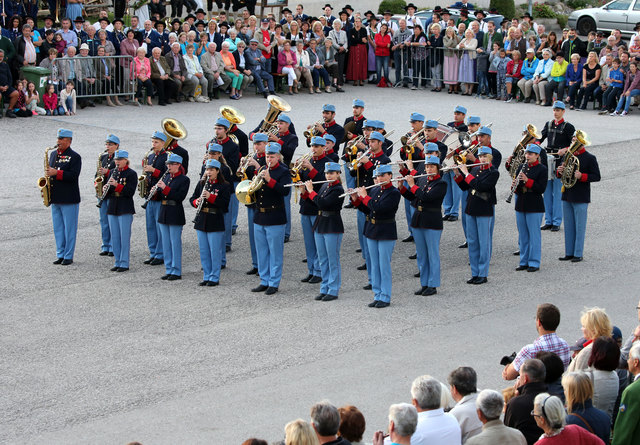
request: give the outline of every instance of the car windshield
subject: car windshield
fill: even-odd
[[[607,9],[610,10],[628,10],[632,0],[616,0],[607,5]]]

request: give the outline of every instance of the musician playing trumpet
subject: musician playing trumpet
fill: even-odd
[[[119,138],[115,135],[109,134],[105,141],[105,151],[101,154],[99,159],[96,178],[101,177],[103,181],[106,181],[112,171],[115,167],[114,156],[115,151],[118,149],[120,142]],[[107,213],[107,206],[100,206],[99,212],[102,240],[101,252],[98,254],[101,256],[113,256],[113,251]]]
[[[214,128],[215,134],[215,138],[212,142],[219,143],[222,147],[222,154],[232,172],[234,172],[238,169],[240,158],[240,153],[239,146],[229,137],[231,124],[227,118],[221,117],[216,120]],[[232,221],[232,226],[225,231],[225,243],[227,251],[231,251],[232,241],[232,234],[236,227],[237,218],[239,207],[239,203],[234,193],[230,199],[229,212],[230,210]],[[231,179],[235,182],[234,187],[240,179],[235,176]]]
[[[203,273],[203,279],[198,286],[218,286],[222,264],[222,253],[225,249],[225,224],[228,224],[224,215],[229,214],[228,210],[231,191],[231,185],[221,172],[222,165],[217,159],[208,159],[205,164],[205,172],[203,178],[197,185],[189,201],[194,208],[198,209],[194,224],[197,236]],[[221,153],[221,145],[220,149],[217,153]]]

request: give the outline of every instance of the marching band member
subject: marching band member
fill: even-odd
[[[469,259],[471,268],[472,278],[466,282],[470,284],[482,284],[487,282],[491,252],[491,229],[494,217],[494,207],[497,202],[495,186],[499,177],[498,170],[491,166],[492,154],[491,148],[482,146],[478,150],[479,161],[487,164],[482,166],[474,167],[470,172],[465,164],[460,164],[456,170],[455,180],[461,190],[470,190],[465,211],[469,217],[467,221],[467,232],[469,248]]]
[[[222,165],[217,159],[208,159],[205,164],[205,174],[196,186],[193,194],[189,200],[192,206],[198,209],[194,222],[194,226],[197,235],[204,280],[199,283],[199,286],[215,286],[219,284],[222,261],[221,252],[225,251],[225,219],[224,214],[229,214],[228,207],[232,187],[221,171]]]
[[[161,202],[161,198],[158,193],[150,199],[147,205],[145,218],[148,247],[150,252],[150,258],[144,261],[144,264],[159,265],[164,263],[164,256],[162,242],[162,235],[158,223],[158,217],[160,212]],[[149,156],[143,169],[148,181],[147,190],[151,190],[164,174],[166,170],[167,153],[164,149],[164,145],[166,141],[166,136],[163,132],[157,131],[152,134],[151,140],[153,151]]]
[[[374,130],[380,132],[385,138],[382,147],[385,154],[390,157],[393,151],[393,142],[386,137],[387,133],[385,130],[385,122],[378,120],[374,120],[376,126]]]
[[[115,167],[114,156],[115,151],[118,149],[120,142],[119,138],[110,133],[105,141],[105,152],[101,154],[99,161],[99,165],[96,177],[97,179],[100,175],[105,182]],[[113,256],[113,251],[107,213],[107,206],[101,206],[99,211],[102,241],[100,256]]]
[[[237,137],[239,154],[238,161],[242,157],[248,155],[248,135],[235,124],[231,124],[228,133]],[[235,235],[237,228],[237,219],[239,208],[239,204],[233,192],[231,199],[233,203],[231,214],[232,219],[231,234]],[[235,189],[239,181],[237,177],[232,176],[231,186]],[[231,245],[229,242],[229,249]]]
[[[259,169],[266,165],[266,160],[265,151],[268,139],[267,135],[264,133],[253,133],[252,137],[255,154],[252,158],[248,160],[249,164],[245,171],[245,175],[247,179],[251,180]],[[249,240],[252,264],[252,268],[245,273],[248,275],[254,275],[258,273],[258,260],[254,232],[254,217],[256,208],[256,204],[246,204],[248,224]]]
[[[344,128],[338,124],[335,120],[336,109],[334,105],[330,104],[324,104],[322,110],[323,124],[317,123],[314,126],[316,135],[323,136],[327,134],[332,134],[336,139],[336,141],[342,141],[345,136]],[[310,140],[307,140],[307,145],[310,146]]]
[[[352,116],[347,117],[344,122],[343,127],[345,130],[345,134],[344,138],[345,142],[343,150],[343,153],[346,153],[348,143],[359,136],[363,135],[363,126],[366,120],[363,114],[365,105],[364,101],[358,99],[354,99],[352,108],[353,112]],[[347,186],[351,188],[355,187],[355,183],[350,175],[347,175]],[[351,131],[346,130],[351,128]]]
[[[112,244],[115,257],[115,264],[111,271],[122,272],[129,270],[131,228],[135,212],[133,197],[136,193],[138,177],[137,173],[129,167],[129,155],[127,151],[119,149],[114,153],[115,168],[104,187],[108,190],[106,205],[101,205],[107,209]]]
[[[314,236],[313,228],[318,212],[318,208],[314,201],[309,197],[309,192],[302,192],[300,202],[300,207],[301,223],[304,241],[308,271],[308,275],[300,282],[318,283],[322,281],[320,268]],[[300,171],[301,181],[305,182],[309,180],[316,181],[320,181],[324,180],[324,170],[327,159],[324,153],[325,141],[322,137],[314,136],[311,141],[311,145],[312,159],[302,161],[302,168]],[[315,188],[316,192],[320,190],[321,185],[316,183]]]
[[[437,151],[437,155],[440,159],[442,164],[444,160],[447,153],[447,147],[444,143],[440,142],[437,138],[437,131],[439,124],[437,120],[430,119],[425,122],[426,143],[431,143],[436,145]],[[428,152],[427,149],[435,149],[432,145],[425,144],[425,156],[436,153],[434,152]]]
[[[232,189],[234,187],[233,178],[230,167],[227,164],[222,154],[223,148],[221,145],[214,142],[208,142],[208,152],[209,158],[218,161],[221,165],[219,169],[219,176],[223,176]],[[222,212],[224,224],[224,232],[225,240],[229,238],[232,234],[232,215],[227,205],[227,210]],[[221,269],[226,269],[226,259],[227,247],[225,243],[220,251],[221,263]],[[200,178],[204,178],[206,171],[206,161],[201,170]]]
[[[326,179],[332,181],[322,184],[318,192],[310,180],[304,183],[310,200],[314,202],[318,209],[317,215],[313,229],[322,280],[319,294],[314,300],[331,301],[337,299],[341,285],[340,249],[344,231],[343,223],[340,213],[344,198],[340,197],[344,192],[340,178],[340,164],[333,162],[327,162],[324,166]]]
[[[371,193],[367,195],[367,191],[364,187],[360,187],[350,195],[355,207],[362,213],[366,215],[364,234],[367,243],[369,260],[368,267],[374,299],[368,306],[378,308],[384,308],[390,305],[392,286],[391,259],[397,236],[395,217],[401,196],[399,191],[392,184],[392,170],[390,165],[379,164],[375,171],[378,186],[371,189]],[[374,131],[372,138],[376,135],[380,137],[378,145],[381,152],[382,135]]]
[[[457,247],[461,248],[468,248],[466,229],[467,221],[465,211],[468,193],[467,189],[461,192],[461,213],[460,217],[462,224],[463,233],[465,238],[465,242]],[[478,116],[469,116],[467,120],[468,132],[471,133],[475,133],[480,128],[481,122],[481,118]],[[467,156],[466,164],[471,164],[475,162],[475,156],[469,152]],[[475,146],[479,146],[479,139],[476,135],[471,142],[470,148]]]
[[[577,181],[573,187],[565,188],[562,193],[563,209],[565,220],[564,228],[565,242],[565,256],[558,259],[562,261],[581,262],[583,257],[584,240],[586,229],[588,206],[590,202],[590,182],[599,182],[601,178],[597,158],[592,154],[587,152],[584,146],[573,153],[579,161],[579,169],[573,174]],[[560,165],[557,170],[558,178],[562,177],[564,166]],[[569,148],[564,148],[558,151],[559,156],[563,156]]]
[[[334,149],[336,142],[335,138],[332,134],[327,134],[324,138],[326,143],[324,152],[329,162],[333,162],[338,163],[340,159],[338,153]]]
[[[420,159],[424,159],[423,146],[426,137],[419,137],[414,146],[404,145],[400,151],[400,157],[402,161],[411,161]],[[410,117],[411,130],[405,136],[407,139],[423,131],[423,126],[425,119],[424,115],[413,112]],[[409,236],[402,240],[402,242],[412,242],[414,239],[412,232],[411,222],[414,209],[411,204],[411,199],[404,199],[405,209],[405,214],[409,232]],[[416,170],[414,174],[422,174],[425,168],[424,163],[420,162],[415,165]],[[411,174],[410,170],[413,170],[413,164],[411,163],[408,169],[403,167],[400,172],[403,176]]]
[[[278,126],[278,132],[277,136],[270,134],[269,137],[269,141],[278,143],[281,147],[281,155],[283,159],[283,164],[287,166],[291,165],[292,158],[298,146],[298,136],[290,131],[293,125],[289,116],[281,112],[276,122]],[[291,228],[291,192],[285,198],[285,207],[287,218],[287,222],[285,226],[285,243],[289,241]]]
[[[190,181],[181,165],[183,160],[179,155],[172,153],[167,157],[167,172],[157,183],[162,200],[158,218],[158,224],[161,234],[166,274],[161,279],[170,281],[181,280],[182,262],[182,244],[181,237],[183,227],[186,223],[184,210],[182,202],[186,197],[188,193]]]
[[[51,179],[51,203],[52,219],[56,248],[57,259],[54,264],[68,265],[72,264],[76,241],[80,198],[78,179],[81,171],[81,156],[70,148],[74,132],[70,130],[60,128],[57,133],[57,149],[52,151],[49,158],[47,174]]]
[[[516,200],[515,204],[516,220],[519,236],[520,261],[516,271],[526,270],[531,273],[539,270],[541,259],[541,223],[544,212],[544,201],[542,195],[546,187],[548,175],[547,168],[540,163],[540,146],[536,144],[528,144],[525,153],[526,162],[517,171],[516,178],[512,183],[512,187],[515,187]]]
[[[179,155],[183,160],[182,164],[182,168],[184,171],[184,175],[187,175],[188,171],[189,158],[189,154],[187,150],[179,145],[178,140],[174,140],[166,147],[167,155],[168,156],[173,153]],[[165,141],[166,143],[166,138]]]
[[[560,159],[559,150],[570,146],[575,131],[575,127],[564,120],[565,108],[564,102],[560,101],[556,101],[553,105],[553,109],[554,119],[546,123],[541,132],[542,136],[539,142],[541,143],[547,140],[548,169],[555,173],[557,168],[557,164]],[[550,174],[548,180],[546,189],[544,193],[545,217],[545,223],[541,230],[550,230],[553,232],[558,232],[563,218],[562,189],[562,181],[554,175]]]
[[[357,184],[356,177],[352,176],[351,173],[352,162],[356,160],[359,155],[365,152],[368,148],[368,138],[375,129],[377,125],[374,120],[363,120],[362,133],[363,139],[354,146],[353,147],[354,141],[347,141],[343,149],[342,159],[344,162],[345,179],[348,189],[356,188]],[[346,208],[353,208],[350,201],[346,206]],[[352,145],[348,148],[346,147]]]
[[[225,118],[221,117],[216,120],[214,128],[215,134],[215,141],[212,141],[222,146],[222,155],[226,161],[230,169],[235,172],[239,166],[240,156],[239,146],[228,137],[229,130],[231,126],[230,122]],[[226,228],[225,237],[226,251],[230,251],[232,244],[233,223],[237,216],[239,203],[234,193],[230,199],[229,210],[232,220],[232,226]],[[233,184],[234,188],[238,184]],[[235,182],[238,178],[234,177]]]
[[[460,188],[455,186],[454,176],[455,174],[453,170],[444,173],[443,178],[447,184],[447,194],[444,201],[444,213],[443,220],[448,221],[457,221],[461,198],[461,192]],[[454,120],[446,125],[455,129],[459,132],[465,132],[469,129],[464,122],[467,111],[465,107],[458,105],[454,110]]]
[[[289,168],[280,162],[280,144],[272,142],[267,145],[266,152],[266,167],[256,174],[262,175],[265,184],[255,192],[257,206],[254,217],[254,233],[256,245],[261,247],[258,251],[258,268],[261,282],[258,287],[251,289],[252,292],[264,292],[268,295],[275,294],[278,290],[282,275],[285,224],[286,224],[286,215],[284,207],[284,199],[291,190],[283,185],[292,183]]]
[[[447,185],[440,176],[440,160],[437,156],[431,155],[426,158],[426,173],[430,175],[416,180],[410,175],[404,178],[409,188],[401,187],[400,191],[403,196],[412,202],[415,208],[412,218],[411,223],[415,240],[421,288],[414,295],[435,295],[440,284],[440,255],[439,248],[443,227],[441,206],[446,192]],[[433,143],[426,143],[425,151],[432,152],[437,151],[437,146]]]

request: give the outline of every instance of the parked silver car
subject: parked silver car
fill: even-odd
[[[580,35],[586,35],[592,31],[610,31],[614,29],[619,29],[623,35],[629,37],[634,32],[633,30],[637,22],[640,22],[640,0],[614,0],[601,7],[578,10],[574,11],[568,18],[568,25],[575,28]]]

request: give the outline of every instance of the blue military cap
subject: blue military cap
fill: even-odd
[[[231,125],[229,121],[225,118],[221,117],[217,119],[215,123],[215,126],[222,126],[228,129]]]
[[[424,151],[425,153],[434,152],[439,152],[439,148],[438,145],[432,142],[430,142],[424,145]]]
[[[336,112],[336,109],[334,105],[330,104],[324,104],[322,108],[322,111],[331,112]]]
[[[566,108],[565,103],[561,101],[555,101],[553,105],[553,108],[556,109],[561,109],[565,110]]]
[[[478,116],[469,116],[468,119],[468,124],[480,124],[481,122],[481,118]]]
[[[340,166],[340,164],[333,162],[326,162],[325,165],[324,170],[325,168],[325,172],[339,172],[341,171]]]
[[[166,136],[163,132],[159,131],[155,131],[152,136],[152,139],[158,139],[164,141],[162,142],[166,142]]]
[[[166,162],[169,163],[177,163],[182,164],[183,160],[183,159],[181,156],[174,153],[171,153],[168,157]]]
[[[492,155],[492,153],[493,153],[491,148],[486,146],[481,146],[478,150],[478,155]]]
[[[326,144],[326,140],[322,137],[318,136],[314,136],[311,140],[311,145],[316,145],[325,146]]]
[[[383,121],[377,120],[375,122],[376,125],[375,128],[380,129],[384,129],[385,127],[385,125]]]
[[[257,142],[268,142],[268,135],[264,133],[254,133],[253,137],[252,139],[254,143]]]
[[[431,119],[432,120],[428,120],[425,125],[427,129],[428,128],[438,128],[439,124],[439,122],[435,120]]]
[[[268,144],[266,148],[266,153],[271,154],[279,154],[281,149],[281,145],[280,144],[275,142],[272,142]]]
[[[428,165],[440,165],[440,161],[439,157],[432,155],[427,157],[425,163]]]
[[[287,115],[283,113],[282,115],[281,113],[277,120],[280,121],[285,122],[289,124],[291,124],[292,123],[291,118]]]
[[[219,144],[214,142],[210,142],[207,144],[207,148],[208,152],[222,152],[222,146]]]
[[[384,142],[385,138],[384,137],[380,132],[375,131],[370,134],[369,139],[373,139]]]
[[[466,115],[467,111],[467,109],[463,106],[459,105],[454,109],[454,113],[461,113]]]
[[[205,168],[215,168],[220,169],[221,167],[221,165],[219,161],[214,159],[208,159],[205,164]]]
[[[375,176],[377,176],[388,173],[392,173],[392,169],[391,165],[387,164],[380,164],[375,170]]]
[[[540,154],[541,150],[541,147],[537,144],[530,144],[526,146],[526,151],[538,154]]]
[[[70,130],[62,128],[60,128],[57,132],[57,138],[72,138],[73,136],[73,132]]]
[[[481,135],[486,135],[490,136],[492,135],[492,131],[489,127],[483,126],[478,130],[478,134]]]
[[[128,151],[120,149],[118,150],[116,150],[114,154],[114,159],[128,159],[129,155]]]
[[[336,143],[336,139],[333,135],[329,134],[328,134],[324,136],[325,141],[330,141],[334,143],[334,144]]]
[[[353,107],[360,107],[364,108],[365,106],[365,102],[359,99],[354,99],[353,102]]]
[[[412,113],[410,117],[410,121],[420,121],[424,122],[425,121],[425,117],[423,114],[417,113]]]
[[[363,124],[363,127],[376,128],[377,128],[376,126],[377,124],[375,120],[369,119],[370,120],[365,120]]]
[[[119,145],[120,144],[120,140],[116,135],[110,134],[109,134],[106,139],[105,142]]]

